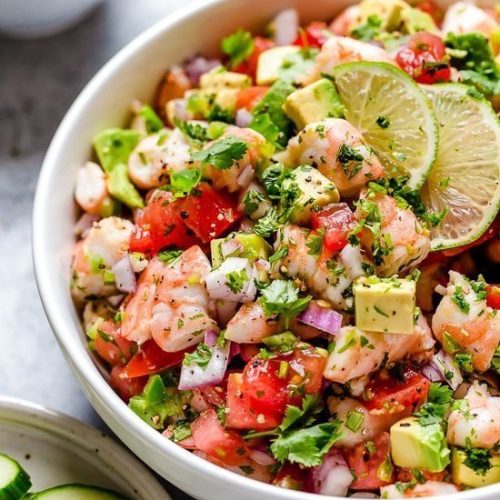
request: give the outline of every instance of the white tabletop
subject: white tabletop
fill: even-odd
[[[19,41],[0,38],[0,393],[25,399],[59,410],[106,430],[104,425],[85,398],[60,351],[43,312],[34,280],[30,242],[32,201],[39,169],[48,144],[65,112],[84,85],[105,62],[131,39],[159,19],[191,0],[108,0],[76,27],[54,37],[33,41]],[[186,495],[169,488],[175,500],[188,499]]]

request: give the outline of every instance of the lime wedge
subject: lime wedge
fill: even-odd
[[[382,162],[388,174],[392,177],[403,175],[409,176],[408,184],[412,189],[421,188],[436,158],[439,138],[438,124],[433,109],[432,103],[423,90],[404,72],[391,64],[378,62],[356,62],[339,65],[333,69],[333,76],[342,101],[346,108],[345,118],[362,132],[367,144],[371,146]]]
[[[498,120],[489,102],[468,95],[468,86],[457,84],[438,84],[423,87],[434,104],[440,127],[440,142],[437,161],[433,167],[421,192],[423,201],[427,208],[437,212],[447,209],[448,213],[439,226],[431,230],[431,249],[437,250],[459,246],[475,241],[484,233],[498,212],[500,200],[500,127]]]

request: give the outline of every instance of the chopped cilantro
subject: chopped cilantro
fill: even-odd
[[[202,368],[202,369],[206,369],[209,363],[212,356],[212,350],[209,346],[204,343],[199,343],[195,351],[191,353],[186,353],[183,361],[183,365],[188,366],[195,364]]]
[[[172,439],[174,442],[178,442],[192,435],[191,427],[189,422],[185,420],[180,420],[173,425]]]
[[[269,263],[272,264],[282,259],[288,255],[288,248],[284,246],[281,246],[275,253],[269,257]]]
[[[198,123],[186,121],[182,121],[178,119],[174,119],[174,124],[191,143],[196,146],[201,147],[210,140],[208,133],[208,128]]]
[[[228,169],[232,167],[235,161],[241,160],[249,148],[246,143],[241,141],[235,137],[230,136],[215,142],[203,150],[192,154],[192,159],[201,163],[213,165],[219,169],[222,170]]]
[[[233,34],[223,39],[221,45],[221,49],[223,53],[229,56],[230,60],[230,67],[234,68],[247,59],[253,51],[254,47],[254,41],[251,33],[247,31],[240,29]]]
[[[382,23],[382,19],[376,15],[369,15],[366,23],[356,26],[350,33],[353,38],[364,41],[370,41],[376,38],[380,33]]]
[[[180,256],[183,252],[183,250],[173,249],[171,250],[165,250],[158,253],[157,256],[160,261],[166,263],[166,264],[170,264],[180,257]]]
[[[241,271],[235,271],[231,272],[226,275],[226,284],[232,292],[236,294],[242,291],[244,285],[248,280],[248,276],[246,270],[242,269]]]
[[[447,386],[433,382],[430,384],[428,396],[428,400],[415,414],[419,419],[419,423],[424,426],[438,423],[442,423],[451,404],[453,391]]]
[[[248,465],[243,465],[239,466],[239,469],[247,475],[250,475],[254,473],[255,471],[256,470],[252,467]]]
[[[483,449],[467,447],[465,450],[466,458],[464,461],[464,464],[478,474],[484,477],[492,467],[491,461],[492,455],[490,451],[486,449]]]
[[[355,148],[350,146],[346,143],[342,143],[337,154],[337,161],[339,161],[344,174],[348,176],[348,179],[350,179],[356,175],[360,171],[362,167],[362,163],[361,163],[364,159],[363,155]]]
[[[456,354],[455,359],[458,365],[461,370],[467,373],[473,373],[473,369],[472,356],[470,353],[460,353]]]
[[[450,298],[459,308],[463,313],[468,314],[470,310],[470,304],[466,301],[465,296],[464,290],[461,286],[457,285],[452,296]]]
[[[390,120],[388,117],[384,116],[380,116],[376,119],[376,123],[380,128],[384,129],[388,128],[390,124]]]
[[[274,233],[278,230],[281,224],[281,219],[280,214],[276,207],[272,207],[266,214],[266,215],[258,220],[254,226],[253,230],[256,234],[265,238],[268,238]]]
[[[277,163],[272,165],[265,169],[262,175],[262,182],[267,192],[268,196],[272,199],[281,199],[282,193],[282,185],[285,178],[289,177],[290,173],[289,169],[285,167],[281,163]]]
[[[250,190],[245,193],[242,202],[243,202],[245,214],[250,216],[258,209],[261,202],[265,201],[263,194],[258,191],[254,190]]]
[[[309,250],[308,253],[310,255],[317,255],[321,254],[323,246],[323,241],[325,234],[325,228],[320,228],[311,233],[307,242],[306,245]]]

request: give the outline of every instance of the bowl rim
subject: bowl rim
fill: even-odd
[[[59,304],[52,284],[49,252],[45,250],[48,246],[45,242],[45,227],[51,221],[50,204],[52,189],[57,183],[57,172],[59,168],[59,156],[64,148],[70,130],[80,119],[81,114],[99,92],[104,84],[131,58],[147,50],[149,45],[159,38],[163,37],[174,27],[193,17],[203,16],[203,13],[217,6],[228,4],[235,0],[196,0],[177,11],[163,18],[137,36],[112,57],[92,78],[83,88],[63,118],[48,148],[38,178],[33,207],[32,246],[35,277],[41,301],[50,325],[62,351],[77,377],[81,386],[85,386],[83,379],[89,384],[99,399],[107,404],[119,420],[126,424],[127,428],[142,440],[148,442],[161,452],[169,455],[185,467],[224,483],[230,483],[232,487],[242,488],[258,497],[288,500],[318,500],[319,496],[315,494],[290,490],[254,480],[227,470],[189,452],[163,436],[132,412],[122,401],[104,378],[84,345],[75,341],[75,332],[66,325],[59,312]],[[442,496],[442,500],[489,500],[493,492],[500,493],[500,484]],[[89,394],[84,390],[85,395],[96,408]],[[346,497],[328,497],[334,500],[341,500]]]
[[[130,450],[107,434],[86,423],[59,411],[31,402],[18,398],[0,395],[0,426],[6,423],[14,423],[25,428],[42,431],[49,441],[57,439],[62,439],[69,442],[74,446],[89,453],[95,449],[99,449],[98,459],[109,468],[109,477],[127,481],[130,487],[145,495],[153,495],[160,500],[171,500],[170,496],[150,471]],[[135,472],[140,476],[140,483],[135,477]],[[134,475],[126,473],[134,470]]]

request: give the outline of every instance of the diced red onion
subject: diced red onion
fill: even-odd
[[[235,256],[243,251],[243,245],[236,239],[234,238],[227,241],[223,241],[220,245],[220,252],[224,260],[225,259],[231,256]]]
[[[196,412],[200,413],[210,408],[210,406],[204,398],[201,393],[198,389],[194,389],[196,390],[193,390],[193,395],[190,401],[190,405]]]
[[[136,277],[132,267],[132,264],[129,256],[126,255],[112,267],[112,271],[114,275],[117,289],[124,292],[130,293],[134,293],[136,290]]]
[[[268,466],[272,465],[276,463],[276,460],[268,454],[264,452],[257,449],[253,449],[249,454],[250,459],[251,459],[257,463],[264,466]]]
[[[117,307],[123,301],[126,296],[127,295],[121,294],[115,294],[117,295],[109,296],[107,299],[110,304],[115,307]]]
[[[245,108],[240,108],[236,113],[235,119],[235,123],[238,127],[245,128],[249,126],[253,119],[253,115]]]
[[[182,98],[171,99],[171,101],[173,108],[173,117],[178,119],[182,121],[186,121],[192,119],[192,114],[188,111],[187,106],[187,100]]]
[[[235,342],[230,342],[229,360],[230,360],[241,353],[241,348],[239,344]]]
[[[290,45],[294,42],[298,35],[299,21],[299,16],[297,10],[291,8],[283,11],[278,14],[273,21],[274,31],[274,41],[278,46]]]
[[[204,331],[204,343],[210,347],[214,347],[216,345],[218,334],[214,330],[208,329]]]
[[[447,353],[443,351],[440,351],[435,354],[429,363],[423,367],[421,371],[424,376],[430,380],[436,382],[446,382],[454,391],[463,381],[463,379],[459,369],[456,365],[454,359]]]
[[[247,165],[240,174],[237,179],[237,184],[243,188],[247,187],[251,182],[253,180],[255,171],[252,165]]]
[[[253,230],[254,224],[252,220],[251,220],[247,217],[246,217],[241,220],[239,228],[241,232],[249,232]]]
[[[223,380],[227,367],[229,358],[230,342],[226,342],[225,346],[222,348],[216,345],[211,348],[212,354],[207,366],[204,368],[194,363],[190,365],[182,365],[179,386],[179,390],[188,390],[215,385],[219,383]]]
[[[75,235],[82,236],[82,238],[86,237],[88,233],[92,227],[93,223],[98,221],[100,217],[86,213],[83,213],[75,225],[73,230]]]
[[[311,301],[307,309],[297,316],[297,320],[305,324],[327,333],[334,335],[338,333],[341,327],[343,318],[341,314],[331,309],[319,306],[316,301]]]
[[[225,327],[229,321],[233,318],[237,311],[238,307],[238,303],[236,302],[224,300],[216,300],[216,307],[218,323],[222,326]]]
[[[313,492],[322,495],[329,496],[336,496],[345,497],[347,493],[348,489],[354,478],[350,470],[348,465],[339,450],[333,449],[325,457],[322,464],[309,470],[309,479]]]
[[[187,75],[194,85],[198,85],[201,75],[208,72],[222,64],[220,60],[216,59],[207,59],[201,56],[197,56],[187,61],[184,65],[184,69]]]

